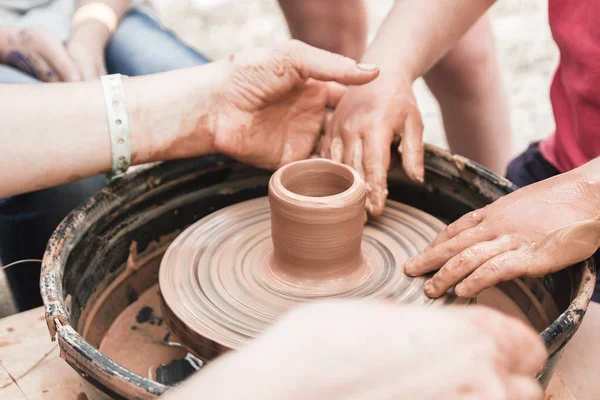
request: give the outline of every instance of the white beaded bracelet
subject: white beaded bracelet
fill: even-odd
[[[129,123],[122,81],[122,77],[119,73],[100,77],[102,84],[107,114],[112,156],[112,168],[108,178],[112,180],[123,176],[131,164],[131,142],[129,128]]]

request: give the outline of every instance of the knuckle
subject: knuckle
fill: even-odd
[[[509,247],[510,249],[514,249],[518,247],[519,245],[517,238],[513,237],[515,236],[511,234],[503,234],[499,239],[501,242],[506,243]]]
[[[501,276],[502,272],[502,269],[498,262],[492,261],[490,261],[486,266],[484,270],[485,275],[492,276]]]
[[[472,264],[477,258],[477,250],[472,247],[463,251],[459,256],[459,264],[462,266],[466,266]]]
[[[461,240],[460,236],[455,236],[450,239],[450,240],[446,249],[446,254],[454,256],[457,252],[457,248],[459,248]]]
[[[358,130],[356,124],[350,119],[347,118],[340,122],[340,130],[343,137],[347,137],[356,136]]]
[[[458,232],[458,224],[460,220],[459,220],[450,224],[444,229],[446,233],[450,236],[455,236]]]
[[[469,216],[473,222],[478,223],[482,222],[484,218],[484,213],[482,208],[481,210],[477,210],[473,211],[469,214]]]

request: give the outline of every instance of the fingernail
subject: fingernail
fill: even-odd
[[[413,257],[411,257],[405,262],[404,267],[404,272],[405,274],[410,276],[414,276],[413,266],[414,262],[413,261]]]
[[[460,284],[455,287],[455,294],[459,297],[464,298],[465,296],[465,292],[464,285]]]
[[[359,64],[356,64],[357,68],[358,68],[365,71],[372,71],[378,69],[378,66],[374,64],[361,63],[357,63]]]

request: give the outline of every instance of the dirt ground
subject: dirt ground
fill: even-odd
[[[510,101],[513,132],[515,142],[514,153],[522,151],[529,142],[538,140],[552,132],[554,125],[548,94],[550,79],[556,65],[558,52],[552,40],[547,21],[547,2],[541,1],[499,0],[491,11],[494,30],[497,38],[500,64]],[[163,23],[174,31],[185,41],[211,58],[217,59],[246,48],[269,45],[286,40],[289,36],[284,20],[275,0],[155,0]],[[420,80],[416,85],[416,93],[423,115],[425,127],[425,141],[445,147],[445,141],[437,104]],[[394,0],[367,0],[369,16],[371,38],[391,6]],[[12,308],[3,274],[0,270],[0,317],[11,314]]]

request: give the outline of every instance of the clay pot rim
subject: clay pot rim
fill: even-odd
[[[278,197],[292,203],[297,207],[310,208],[318,207],[319,208],[344,208],[362,197],[366,195],[366,185],[364,181],[355,169],[343,164],[324,158],[313,158],[293,162],[278,169],[271,177],[269,183],[269,191],[274,193]],[[294,168],[304,164],[311,165],[324,164],[328,164],[352,174],[353,181],[350,187],[342,192],[333,195],[316,197],[298,194],[293,192],[285,187],[281,180],[282,175],[291,168]]]

